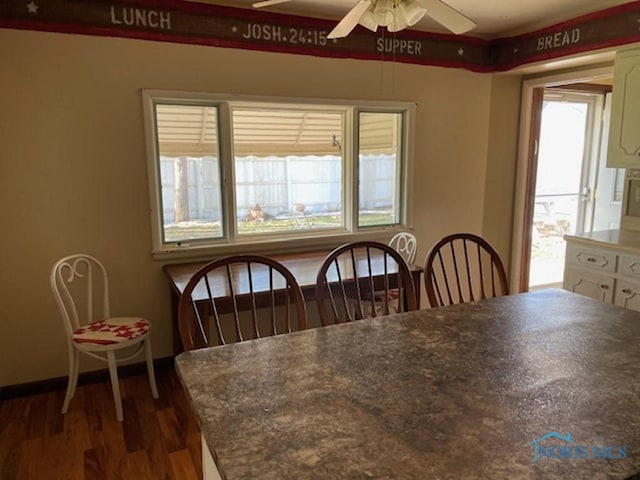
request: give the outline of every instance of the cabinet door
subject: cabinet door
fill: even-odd
[[[640,137],[637,130],[640,123],[640,97],[638,93],[640,89],[640,50],[618,52],[615,60],[613,94],[607,162],[607,167],[640,167]]]
[[[614,290],[614,278],[603,274],[582,269],[566,266],[564,276],[563,289],[602,301],[606,303],[612,303]]]
[[[618,279],[616,283],[614,299],[615,304],[631,310],[640,311],[640,283],[636,283],[625,280]]]

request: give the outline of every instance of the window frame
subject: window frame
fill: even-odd
[[[363,239],[385,240],[391,233],[412,228],[412,199],[411,182],[413,166],[413,146],[416,104],[412,102],[351,100],[218,94],[211,93],[146,89],[142,91],[143,113],[145,132],[153,258],[178,258],[237,253],[250,251],[256,253],[282,250],[293,251],[327,247],[331,248],[341,243]],[[323,110],[331,109],[345,111],[343,130],[342,177],[343,227],[335,229],[319,230],[263,235],[238,235],[235,217],[235,183],[232,108],[257,107],[286,108],[287,105]],[[162,190],[156,116],[156,104],[207,106],[217,107],[219,163],[221,187],[222,238],[199,239],[187,242],[165,242],[163,217]],[[359,122],[361,113],[402,113],[401,137],[398,141],[399,160],[396,173],[396,182],[398,205],[398,223],[391,225],[375,225],[359,226],[358,198],[359,192]]]
[[[400,160],[396,166],[395,188],[399,192],[398,196],[400,200],[399,210],[397,216],[399,221],[393,225],[408,228],[411,226],[405,215],[405,212],[409,206],[406,196],[409,186],[406,179],[411,178],[404,173],[408,171],[409,166],[413,163],[413,151],[411,151],[411,157],[409,158],[406,148],[413,144],[413,130],[411,130],[411,140],[408,139],[408,130],[413,124],[413,116],[409,122],[408,113],[406,110],[400,111],[391,109],[369,108],[363,108],[357,107],[353,109],[353,117],[352,124],[354,128],[351,136],[355,144],[353,149],[352,160],[354,164],[349,171],[353,172],[354,179],[360,179],[359,143],[360,137],[360,115],[363,113],[402,113],[399,137],[403,140],[398,142],[398,149]],[[352,183],[353,193],[353,206],[350,211],[355,215],[352,224],[356,230],[371,230],[389,228],[389,225],[381,226],[360,226],[359,219],[359,183]]]

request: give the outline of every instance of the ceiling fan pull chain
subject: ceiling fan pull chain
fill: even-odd
[[[380,95],[384,97],[384,61],[385,49],[383,48],[381,49],[380,70]],[[385,29],[381,29],[381,34],[382,42],[383,46],[385,42]]]

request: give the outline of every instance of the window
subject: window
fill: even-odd
[[[625,176],[625,169],[621,168],[616,168],[614,174],[613,185],[610,202],[615,203],[621,204],[623,199],[623,195]]]
[[[403,103],[342,102],[287,99],[268,99],[173,92],[145,91],[143,95],[147,134],[154,251],[158,253],[207,247],[228,248],[238,244],[260,244],[304,238],[319,244],[326,238],[362,236],[407,224],[407,176],[413,104]]]
[[[398,140],[402,137],[403,113],[384,113],[362,112],[359,115],[359,185],[358,222],[359,226],[390,225],[400,223],[399,190],[400,171],[402,154]]]

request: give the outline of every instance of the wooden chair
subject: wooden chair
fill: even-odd
[[[194,274],[186,286],[180,299],[178,310],[179,330],[184,349],[189,350],[215,345],[220,345],[300,330],[306,329],[306,310],[302,291],[295,278],[288,269],[278,262],[262,256],[246,255],[235,255],[210,262]],[[216,341],[211,342],[209,317],[213,319]]]
[[[406,262],[396,250],[386,244],[370,241],[360,241],[346,244],[333,250],[325,259],[317,275],[315,295],[320,316],[323,326],[385,315],[398,312],[417,310],[418,307],[412,275]],[[390,292],[395,289],[397,293],[394,297]]]
[[[464,303],[509,294],[508,282],[502,261],[493,247],[484,239],[476,235],[468,233],[457,233],[445,237],[433,246],[427,255],[424,268],[426,293],[430,304],[433,307]]]
[[[68,385],[61,413],[66,413],[77,386],[80,352],[107,362],[111,380],[117,420],[123,421],[122,405],[117,374],[117,365],[145,352],[149,380],[153,398],[159,398],[155,379],[150,339],[151,323],[142,317],[111,317],[109,305],[109,287],[106,269],[100,261],[90,255],[82,254],[74,254],[61,259],[53,265],[50,276],[50,283],[57,304],[63,318],[67,341],[69,362],[69,376]],[[128,349],[125,357],[116,357],[123,349]],[[131,346],[136,349],[131,353]]]

